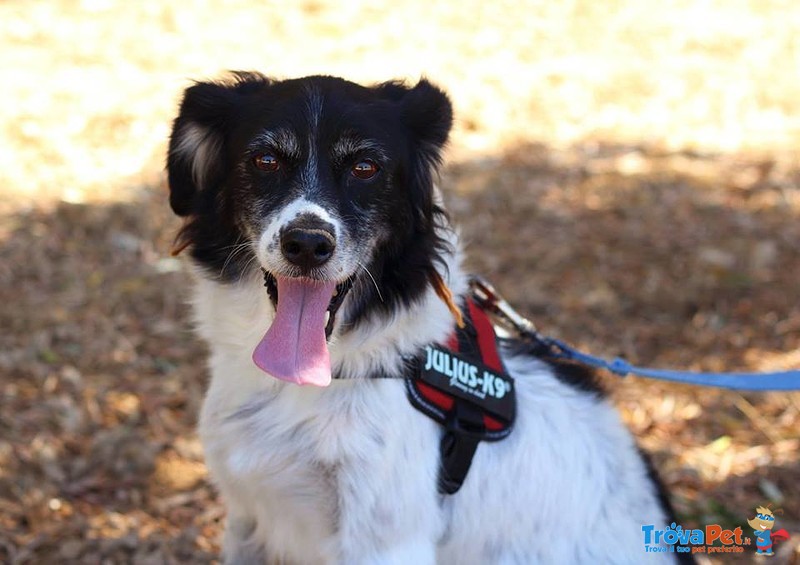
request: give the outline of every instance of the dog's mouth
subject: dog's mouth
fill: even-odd
[[[345,282],[336,285],[326,311],[325,336],[329,339],[334,327],[336,314],[344,301],[346,295],[352,287],[352,278],[348,278]],[[264,285],[267,290],[268,295],[274,307],[277,309],[278,301],[278,289],[276,276],[271,273],[262,269],[265,281]]]
[[[350,279],[337,285],[334,281],[322,281],[298,277],[285,277],[264,271],[265,285],[269,297],[276,309],[276,314],[272,324],[253,353],[253,361],[264,371],[280,379],[299,384],[312,384],[326,387],[331,381],[331,367],[327,341],[334,328],[336,315],[352,285]]]

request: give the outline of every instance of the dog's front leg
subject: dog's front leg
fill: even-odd
[[[225,565],[263,565],[268,562],[264,546],[255,539],[253,535],[256,525],[255,520],[242,516],[229,515],[226,521],[222,546]]]
[[[431,420],[420,417],[410,406],[402,405],[381,429],[375,429],[365,437],[382,437],[381,441],[362,451],[361,456],[340,466],[336,474],[336,488],[338,495],[338,518],[337,529],[340,545],[338,563],[374,565],[435,565],[437,546],[445,528],[445,520],[437,487],[439,459],[439,431]]]
[[[374,528],[380,528],[379,524],[367,527],[359,539],[345,540],[344,546],[337,563],[341,564],[370,565],[436,565],[436,558],[438,531],[422,531],[412,532],[394,531],[376,532]]]

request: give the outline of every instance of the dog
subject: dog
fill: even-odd
[[[470,290],[459,243],[434,180],[453,121],[452,105],[445,92],[424,78],[413,84],[395,81],[365,87],[330,75],[277,81],[254,72],[236,72],[220,80],[195,83],[185,90],[171,135],[167,159],[170,206],[185,222],[176,239],[176,250],[187,249],[194,281],[193,308],[197,331],[209,343],[211,380],[200,415],[199,430],[209,471],[228,510],[222,547],[225,563],[345,563],[349,564],[626,563],[676,559],[678,553],[646,553],[643,526],[663,527],[674,519],[654,471],[590,374],[544,359],[519,339],[500,339],[498,349],[504,371],[514,380],[516,413],[511,431],[502,441],[479,442],[457,493],[441,492],[444,426],[411,405],[407,384],[427,346],[445,343],[460,324]]]

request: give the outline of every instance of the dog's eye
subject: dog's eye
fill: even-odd
[[[357,163],[352,167],[351,172],[352,175],[361,180],[368,180],[374,177],[379,171],[379,167],[374,161],[368,160],[364,160]]]
[[[275,155],[268,153],[262,153],[264,154],[259,154],[253,157],[252,161],[255,167],[262,171],[269,172],[275,172],[280,169],[280,162]]]

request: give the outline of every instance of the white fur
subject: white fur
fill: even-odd
[[[346,377],[325,388],[301,387],[274,379],[260,371],[251,361],[252,352],[275,315],[258,276],[225,285],[203,276],[198,269],[194,304],[198,331],[211,344],[211,384],[201,413],[200,430],[209,469],[229,510],[223,552],[227,563],[458,564],[515,563],[636,563],[670,559],[668,554],[645,554],[641,525],[653,523],[660,528],[665,520],[633,440],[607,402],[561,383],[544,363],[526,358],[505,359],[518,389],[518,416],[513,433],[501,442],[480,444],[465,484],[457,494],[442,497],[436,490],[441,428],[409,405],[401,379],[362,379],[370,374],[399,375],[403,356],[414,353],[427,343],[444,339],[452,329],[452,316],[431,289],[419,303],[388,320],[377,316],[350,332],[337,332],[330,346],[333,368]],[[468,288],[458,254],[449,257],[449,285],[459,296]]]
[[[178,157],[191,161],[192,176],[196,186],[203,190],[209,163],[216,158],[219,152],[220,142],[209,129],[194,123],[190,123],[183,126],[179,137],[180,141],[174,151]]]

